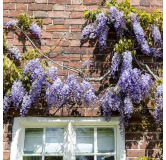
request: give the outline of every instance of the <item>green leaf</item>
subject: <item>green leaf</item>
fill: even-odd
[[[155,109],[155,107],[154,102],[151,102],[151,108],[154,109]]]
[[[87,19],[90,13],[90,11],[88,10],[84,10],[85,19],[86,17]]]

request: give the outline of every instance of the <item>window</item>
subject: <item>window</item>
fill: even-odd
[[[11,150],[11,160],[125,160],[125,149],[124,140],[120,135],[118,123],[119,123],[119,118],[113,118],[113,121],[107,122],[102,118],[77,118],[70,117],[62,118],[45,118],[33,117],[21,118],[16,117],[14,120],[13,131],[13,136]]]

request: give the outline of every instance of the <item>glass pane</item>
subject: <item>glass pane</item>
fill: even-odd
[[[114,160],[114,156],[97,156],[97,160]]]
[[[45,153],[50,154],[58,153],[62,153],[63,151],[64,134],[64,129],[62,128],[46,128],[46,136],[45,145],[46,143],[45,149]]]
[[[92,128],[76,128],[76,153],[93,153],[94,151],[94,129]]]
[[[43,129],[41,128],[26,128],[25,131],[24,149],[24,153],[27,154],[38,153],[42,153],[43,136]]]
[[[94,156],[76,156],[76,160],[94,160]]]
[[[24,159],[22,160],[42,160],[42,157],[36,156],[27,156],[22,158]]]
[[[57,157],[53,156],[48,156],[50,157],[45,157],[45,160],[63,160],[63,157],[61,156],[55,156]]]
[[[114,152],[114,129],[112,128],[97,128],[97,152],[100,153]]]

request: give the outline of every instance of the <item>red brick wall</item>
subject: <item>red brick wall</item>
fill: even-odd
[[[103,0],[3,0],[4,4],[3,6],[4,14],[4,22],[8,21],[14,17],[16,18],[20,12],[27,12],[31,16],[43,19],[43,34],[40,46],[39,47],[42,52],[48,51],[49,47],[57,43],[61,37],[63,37],[56,48],[49,55],[49,57],[63,65],[79,68],[82,68],[82,62],[92,57],[96,59],[94,67],[86,70],[86,74],[90,75],[94,77],[98,77],[102,75],[110,69],[110,62],[112,55],[107,53],[112,52],[113,46],[115,39],[114,29],[111,30],[109,34],[108,48],[103,53],[99,54],[96,43],[92,45],[93,44],[85,43],[81,48],[80,45],[81,30],[86,21],[84,18],[83,11],[87,9],[94,10]],[[147,127],[142,127],[142,120],[138,117],[130,119],[130,127],[126,130],[126,151],[128,159],[132,160],[136,157],[144,155],[148,156],[159,157],[158,155],[159,149],[158,144],[162,143],[162,129],[157,129],[153,126]],[[66,108],[51,110],[53,111],[47,111],[40,106],[40,109],[34,108],[29,112],[29,115],[34,116],[102,116],[102,111],[96,106],[94,110],[81,106],[79,107],[75,107],[71,109]],[[13,116],[18,116],[19,113],[11,109],[7,117],[4,116],[4,133],[3,137],[4,151],[4,158],[5,160],[9,159],[10,153],[10,148],[12,133]],[[20,34],[14,30],[9,33],[7,31],[7,43],[15,45],[23,52],[27,49],[32,48],[30,42],[25,40]],[[162,0],[131,0],[131,4],[138,9],[143,9],[149,12],[156,8],[162,10],[163,4]],[[141,59],[148,64],[156,74],[158,69],[162,67],[162,63],[157,61],[151,61],[151,58],[145,56]],[[107,86],[103,85],[110,81],[106,79],[101,82],[92,82],[96,91],[100,91]],[[59,69],[59,76],[64,78],[70,74],[75,74],[70,71],[58,67]],[[151,111],[149,107],[146,107],[144,115],[151,117]],[[115,83],[116,81],[111,79],[110,82]],[[106,10],[103,6],[102,10]]]

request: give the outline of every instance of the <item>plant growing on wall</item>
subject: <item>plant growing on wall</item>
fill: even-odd
[[[111,116],[114,111],[120,112],[120,129],[122,129],[122,125],[128,126],[128,121],[133,112],[134,106],[143,103],[146,105],[150,99],[154,113],[154,118],[157,125],[162,124],[163,104],[162,106],[163,96],[163,92],[162,79],[155,75],[147,65],[137,59],[137,54],[139,53],[161,60],[163,56],[162,47],[163,49],[162,34],[162,13],[156,10],[149,14],[144,11],[132,8],[127,0],[119,4],[114,0],[105,3],[108,9],[105,13],[99,9],[91,11],[85,10],[84,12],[85,16],[90,23],[82,29],[81,42],[83,43],[88,40],[98,40],[99,47],[99,51],[102,52],[107,48],[107,40],[110,28],[114,26],[118,41],[114,46],[114,53],[109,71],[100,78],[88,77],[84,76],[84,71],[78,69],[62,65],[48,58],[47,54],[41,52],[27,34],[29,31],[41,40],[42,34],[39,24],[41,25],[42,21],[38,19],[35,23],[27,14],[20,14],[17,20],[12,20],[4,24],[9,30],[13,27],[22,32],[26,38],[30,41],[32,45],[35,49],[23,54],[14,46],[8,46],[5,41],[5,34],[3,43],[5,48],[11,53],[7,55],[4,53],[4,98],[3,105],[4,113],[8,113],[10,106],[14,106],[16,110],[20,108],[20,116],[25,116],[28,112],[32,105],[39,103],[44,99],[49,109],[62,107],[66,105],[84,104],[92,107],[97,103],[102,107],[103,115],[107,121],[111,120]],[[116,85],[110,85],[105,92],[100,99],[95,93],[95,91],[90,82],[91,81],[100,81],[110,75],[114,78],[118,78],[118,81]],[[58,79],[58,68],[48,65],[48,60],[55,64],[78,74],[78,76],[71,75],[65,80]],[[84,67],[91,64],[93,60],[88,60],[83,63]],[[133,61],[137,64],[138,68],[133,68]],[[117,72],[121,73],[119,77],[115,76]]]

